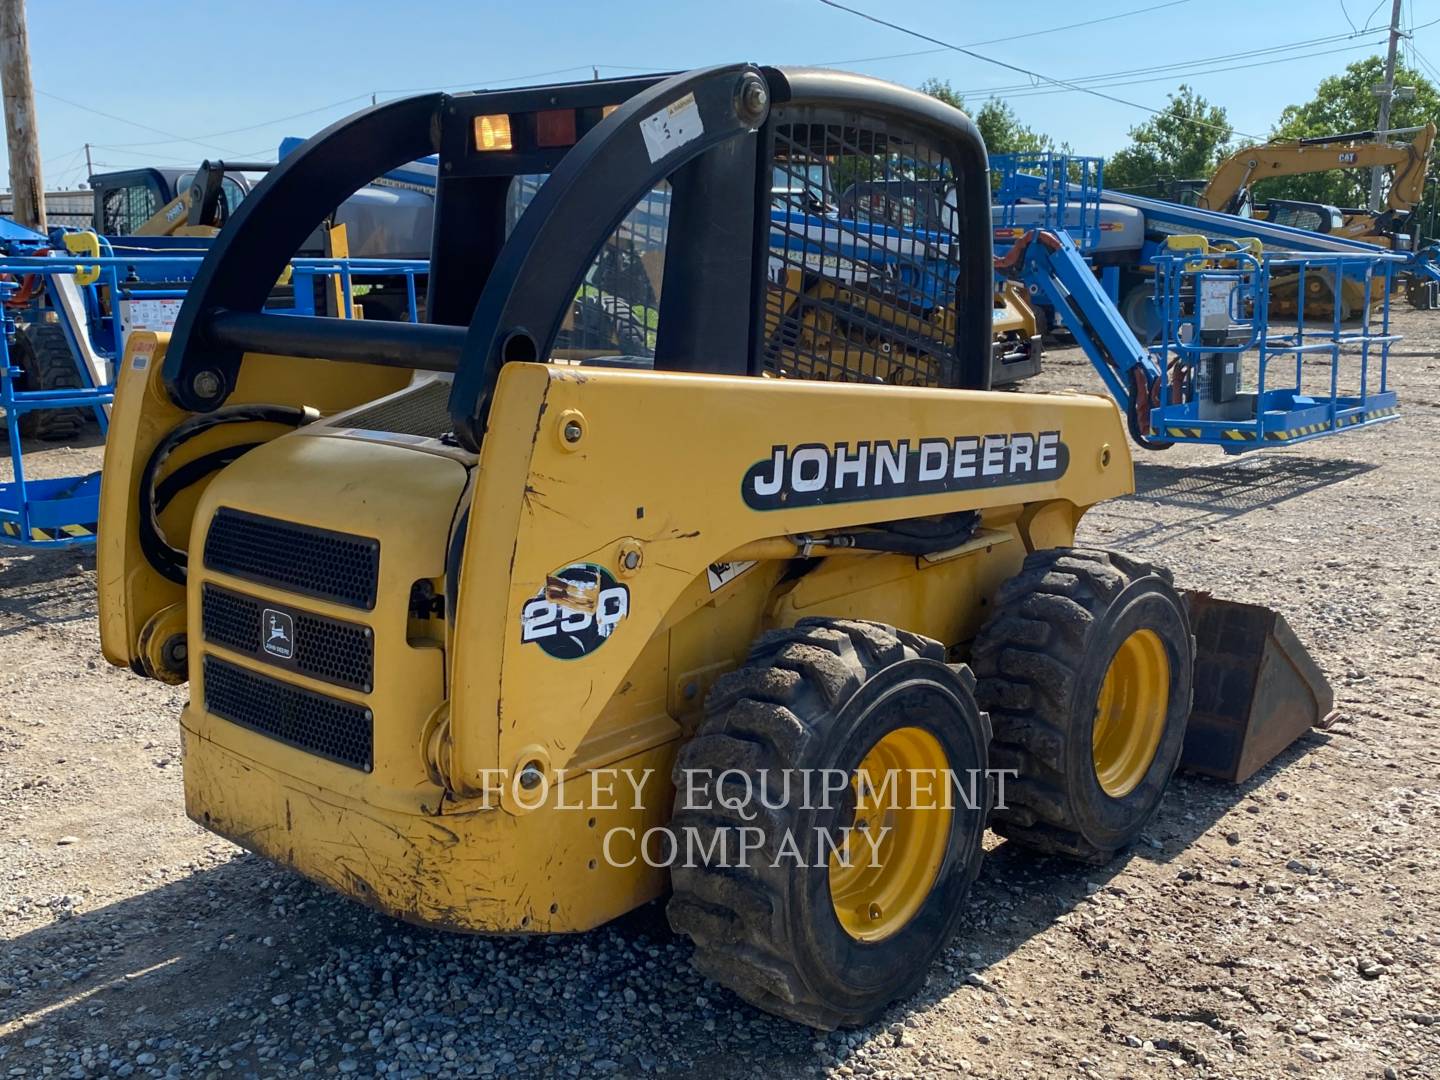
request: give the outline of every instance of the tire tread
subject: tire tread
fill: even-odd
[[[740,768],[752,773],[765,768],[774,777],[796,767],[809,743],[823,732],[828,716],[872,675],[901,660],[922,657],[944,661],[946,651],[941,643],[876,622],[844,619],[805,618],[791,628],[766,632],[753,644],[746,665],[719,678],[707,696],[705,715],[698,732],[678,753],[673,776],[678,790],[688,768]],[[872,1019],[821,999],[805,985],[786,934],[780,876],[787,871],[758,858],[746,867],[677,866],[672,871],[673,896],[666,911],[673,929],[693,939],[695,968],[757,1007],[806,1025],[827,1030]],[[701,809],[677,809],[671,827],[740,828],[757,824],[718,804]]]
[[[1020,775],[1006,782],[1004,806],[992,812],[991,828],[1004,837],[1042,853],[1097,863],[1107,862],[1115,852],[1097,847],[1082,836],[1066,790],[1067,714],[1084,661],[1087,635],[1108,604],[1131,582],[1152,574],[1171,584],[1170,572],[1129,556],[1098,549],[1060,548],[1035,551],[1027,556],[1020,572],[1001,585],[994,614],[972,644],[971,661],[977,680],[977,703],[990,714],[994,732],[991,751],[998,767],[1015,768]],[[1030,624],[1043,620],[1055,631],[1043,642]]]

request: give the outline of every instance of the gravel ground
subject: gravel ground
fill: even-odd
[[[410,929],[325,893],[195,828],[183,817],[176,722],[184,693],[107,667],[98,652],[92,555],[0,556],[0,1076],[693,1076],[1278,1077],[1440,1077],[1440,612],[1433,600],[1440,568],[1440,314],[1402,313],[1405,356],[1394,361],[1406,415],[1390,426],[1237,461],[1205,449],[1139,454],[1138,495],[1096,509],[1082,527],[1084,542],[1132,551],[1172,566],[1181,584],[1280,607],[1334,682],[1341,715],[1240,788],[1181,777],[1138,849],[1104,869],[1077,867],[995,845],[973,894],[973,916],[918,996],[869,1029],[821,1036],[754,1011],[689,970],[689,946],[669,935],[655,906],[587,936],[491,940]],[[1097,387],[1076,351],[1052,352],[1043,385]],[[38,453],[34,467],[61,475],[99,465],[94,446]]]

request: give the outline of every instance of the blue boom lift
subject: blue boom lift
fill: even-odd
[[[1289,444],[1395,418],[1399,402],[1389,382],[1391,303],[1398,274],[1436,275],[1427,252],[1400,252],[1286,226],[1107,192],[1099,159],[1047,154],[991,159],[998,181],[995,212],[996,271],[1022,281],[1057,312],[1129,418],[1132,437],[1155,450],[1177,443],[1215,444],[1228,453]],[[1106,217],[1105,206],[1113,202],[1144,215],[1142,240],[1136,258],[1153,277],[1144,285],[1154,320],[1143,344],[1121,304],[1121,264],[1103,256],[1108,223],[1125,229],[1124,218]],[[1306,317],[1311,282],[1324,282],[1329,296],[1346,280],[1358,284],[1363,301],[1348,323],[1341,304],[1329,305],[1323,318]],[[1281,319],[1273,311],[1272,282],[1296,280],[1295,307]]]

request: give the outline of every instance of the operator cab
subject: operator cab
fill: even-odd
[[[478,449],[485,411],[501,366],[513,360],[604,363],[670,370],[986,388],[990,385],[990,319],[993,301],[985,151],[973,123],[924,95],[851,74],[732,66],[685,74],[412,99],[377,106],[323,133],[284,158],[218,239],[177,326],[164,371],[170,393],[183,408],[206,413],[225,403],[247,351],[454,372],[450,411],[459,443]],[[363,325],[264,314],[258,283],[279,274],[303,237],[301,230],[379,174],[431,154],[439,159],[426,325],[390,328],[389,337]],[[861,193],[881,195],[910,212],[846,215]]]
[[[97,232],[106,236],[128,236],[133,234],[161,209],[188,190],[195,180],[197,170],[176,168],[142,168],[92,175],[88,180],[94,192],[94,210],[93,225]],[[225,217],[233,213],[251,189],[252,180],[241,171],[226,171],[221,183]]]
[[[1342,228],[1345,223],[1345,214],[1338,208],[1331,205],[1295,200],[1271,199],[1264,203],[1264,218],[1273,223],[1325,234]]]

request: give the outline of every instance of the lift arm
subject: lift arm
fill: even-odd
[[[1429,156],[1438,130],[1433,122],[1419,129],[1412,143],[1370,142],[1376,132],[1358,132],[1308,139],[1280,141],[1242,149],[1221,163],[1200,195],[1197,206],[1234,214],[1240,210],[1252,185],[1262,179],[1343,169],[1390,167],[1393,171],[1387,206],[1390,211],[1407,212],[1421,200]]]
[[[227,172],[264,172],[274,168],[274,163],[231,162],[205,160],[199,167],[190,185],[135,230],[136,236],[161,236],[180,235],[197,228],[217,230],[223,225],[228,209],[223,196],[223,182]]]
[[[1151,437],[1150,411],[1157,398],[1162,372],[1148,349],[1138,341],[1099,282],[1093,270],[1067,233],[1032,229],[995,261],[996,273],[1017,280],[1042,294],[1058,313],[1129,420],[1131,434],[1139,444],[1159,449]]]

